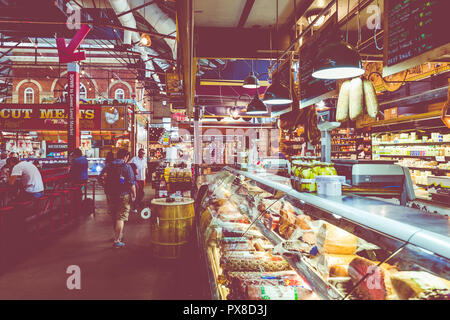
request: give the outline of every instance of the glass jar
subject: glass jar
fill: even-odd
[[[301,172],[302,183],[301,184],[300,191],[307,192],[315,192],[316,190],[315,177],[314,168],[312,164],[305,164]]]

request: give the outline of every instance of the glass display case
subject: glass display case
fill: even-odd
[[[288,178],[267,174],[252,174],[227,167],[215,175],[203,177],[198,198],[198,239],[206,264],[210,281],[212,297],[216,299],[279,299],[308,300],[312,299],[361,300],[450,299],[450,224],[447,217],[429,215],[421,211],[359,196],[348,195],[336,197],[329,197],[297,192],[292,188]]]

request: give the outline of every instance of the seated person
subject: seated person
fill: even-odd
[[[69,180],[74,184],[83,184],[87,182],[88,178],[88,160],[82,155],[82,151],[79,149],[75,149],[73,153],[73,158],[69,173]]]
[[[42,177],[37,167],[31,163],[26,161],[21,161],[16,157],[12,157],[7,159],[7,163],[6,165],[10,168],[11,172],[8,179],[8,183],[10,186],[14,186],[18,177],[20,177],[20,192],[19,197],[15,200],[24,201],[40,198],[43,194],[44,188]]]

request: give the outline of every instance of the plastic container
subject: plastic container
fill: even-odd
[[[345,176],[317,176],[315,178],[317,186],[317,193],[321,195],[332,196],[341,196],[342,194],[342,184],[345,183]]]

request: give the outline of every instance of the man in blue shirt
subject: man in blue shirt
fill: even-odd
[[[88,160],[82,155],[82,151],[78,148],[74,150],[73,154],[73,158],[69,173],[69,180],[74,184],[83,184],[87,182],[88,178]]]

